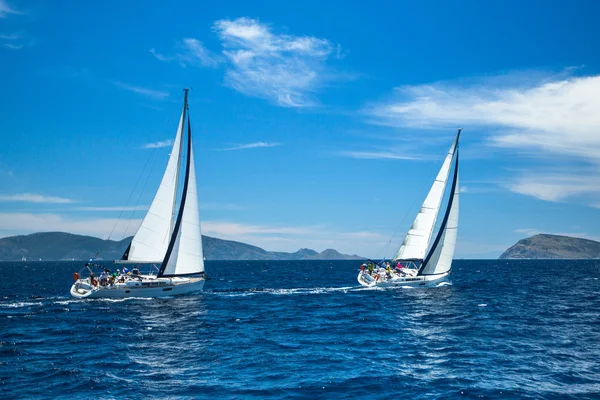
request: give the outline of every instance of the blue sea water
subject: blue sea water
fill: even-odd
[[[73,273],[82,266],[72,262],[38,262],[0,263],[0,398],[14,398],[345,398],[395,399],[400,398],[540,398],[600,399],[600,261],[488,261],[455,260],[450,285],[426,289],[368,289],[356,287],[357,261],[248,262],[206,262],[210,278],[202,294],[162,299],[74,300],[68,295]]]

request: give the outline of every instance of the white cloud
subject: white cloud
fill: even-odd
[[[237,145],[232,147],[220,149],[221,151],[225,151],[240,150],[254,148],[276,147],[281,145],[281,143],[256,142],[254,143],[245,144]]]
[[[59,197],[39,195],[40,194],[22,193],[23,194],[5,195],[0,195],[0,201],[7,202],[20,202],[43,203],[48,203],[63,204],[74,203],[75,201],[71,199]]]
[[[318,104],[313,94],[328,81],[335,78],[328,72],[325,63],[330,57],[336,57],[337,47],[327,40],[311,36],[297,36],[273,32],[272,26],[250,18],[240,18],[233,20],[223,19],[215,22],[213,28],[219,37],[224,48],[223,54],[228,62],[225,81],[227,85],[247,95],[266,99],[284,107],[309,107]]]
[[[537,173],[527,172],[515,179],[515,181],[504,185],[514,192],[534,197],[542,200],[558,202],[571,198],[582,196],[594,199],[600,199],[600,178],[591,174],[589,176],[587,171],[580,171],[580,174],[558,173]]]
[[[207,49],[205,47],[201,41],[193,38],[185,38],[176,44],[177,51],[174,56],[167,56],[160,54],[153,48],[149,50],[156,58],[162,61],[171,61],[176,60],[183,66],[193,66],[216,67],[220,61],[219,57]]]
[[[310,234],[317,230],[322,228],[322,226],[312,227],[289,227],[253,225],[225,222],[214,222],[209,221],[205,222],[202,222],[202,228],[205,233],[211,232],[215,234],[230,235],[257,234],[271,234],[275,233],[280,234]]]
[[[390,159],[413,160],[418,160],[422,159],[413,156],[409,156],[404,154],[396,153],[388,151],[343,151],[338,153],[339,155],[344,156],[360,159]]]
[[[0,237],[38,232],[61,231],[72,233],[88,235],[105,238],[114,230],[114,236],[111,238],[118,240],[126,236],[133,235],[141,223],[140,219],[129,220],[110,218],[90,218],[82,219],[68,218],[55,214],[6,213],[0,213]]]
[[[545,174],[533,168],[523,171],[522,176],[506,186],[512,191],[545,200],[557,201],[585,194],[597,194],[596,200],[600,199],[600,193],[593,187],[600,163],[600,95],[600,75],[571,77],[532,74],[528,80],[526,75],[515,77],[497,77],[472,83],[438,83],[397,88],[393,99],[370,106],[365,110],[372,123],[390,126],[425,128],[466,126],[465,134],[487,132],[486,145],[530,155],[554,156],[550,159],[555,166],[569,160],[578,160],[594,166],[595,171],[586,175],[571,166],[564,166],[563,175]]]
[[[13,40],[20,39],[21,37],[20,35],[16,34],[0,34],[0,39],[5,40]]]
[[[24,45],[15,44],[9,43],[3,43],[3,46],[10,49],[15,50],[16,50],[20,49],[24,47]]]
[[[215,67],[223,64],[225,68],[225,84],[230,87],[246,95],[265,99],[284,107],[309,107],[318,105],[315,93],[326,84],[335,80],[352,79],[352,75],[333,72],[327,65],[328,59],[341,58],[341,50],[339,45],[335,45],[328,40],[311,36],[298,36],[275,32],[272,26],[251,18],[244,17],[233,20],[227,19],[217,20],[212,27],[223,48],[221,54],[217,55],[206,48],[202,42],[194,38],[186,38],[176,43],[174,55],[166,55],[159,53],[154,49],[149,50],[160,61],[178,61],[183,67],[192,66]]]
[[[149,149],[166,147],[174,145],[173,144],[173,140],[166,140],[164,141],[157,141],[159,142],[148,143],[142,146],[142,148]]]
[[[165,91],[150,89],[138,86],[131,85],[118,81],[110,81],[115,85],[129,91],[154,99],[163,99],[169,96],[169,93]]]
[[[6,18],[11,14],[21,14],[23,13],[19,11],[14,8],[8,4],[8,2],[4,0],[0,0],[0,18]]]

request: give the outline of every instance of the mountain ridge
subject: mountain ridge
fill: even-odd
[[[23,256],[30,260],[86,260],[98,253],[100,258],[108,260],[119,260],[132,238],[128,237],[118,241],[106,240],[90,236],[73,234],[64,232],[39,232],[37,233],[0,238],[0,261],[12,261],[21,260]],[[293,253],[268,251],[256,246],[240,242],[215,238],[203,235],[203,245],[204,255],[207,260],[278,260],[361,259],[365,258],[355,255],[348,255],[342,254],[332,249],[327,249],[320,253],[310,249],[300,249]]]
[[[588,239],[557,235],[547,234],[538,234],[531,237],[520,240],[500,255],[499,259],[596,259],[600,258],[600,242]]]

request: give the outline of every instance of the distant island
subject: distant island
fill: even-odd
[[[28,260],[87,260],[97,253],[99,258],[106,260],[116,260],[120,259],[124,251],[131,241],[131,237],[118,241],[100,239],[95,237],[59,232],[45,232],[0,238],[0,261],[13,261],[20,260],[24,257]],[[207,260],[331,260],[364,259],[364,257],[342,254],[333,249],[327,249],[320,253],[310,249],[301,249],[293,253],[267,251],[259,247],[239,242],[220,239],[203,235],[203,245],[204,255]]]
[[[596,259],[600,258],[600,242],[587,239],[556,235],[546,234],[540,234],[521,240],[505,251],[499,258],[502,259]]]

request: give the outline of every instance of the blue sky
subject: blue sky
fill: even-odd
[[[305,246],[321,251],[327,248],[374,257],[391,256],[398,247],[435,175],[458,127],[464,128],[461,140],[461,211],[456,258],[495,257],[519,239],[542,232],[600,239],[600,57],[597,50],[599,3],[591,1],[395,2],[219,2],[109,1],[97,2],[0,0],[0,236],[58,230],[119,239],[135,230],[153,196],[166,162],[181,106],[183,87],[192,87],[190,99],[203,234],[247,242],[270,250],[293,251]]]

